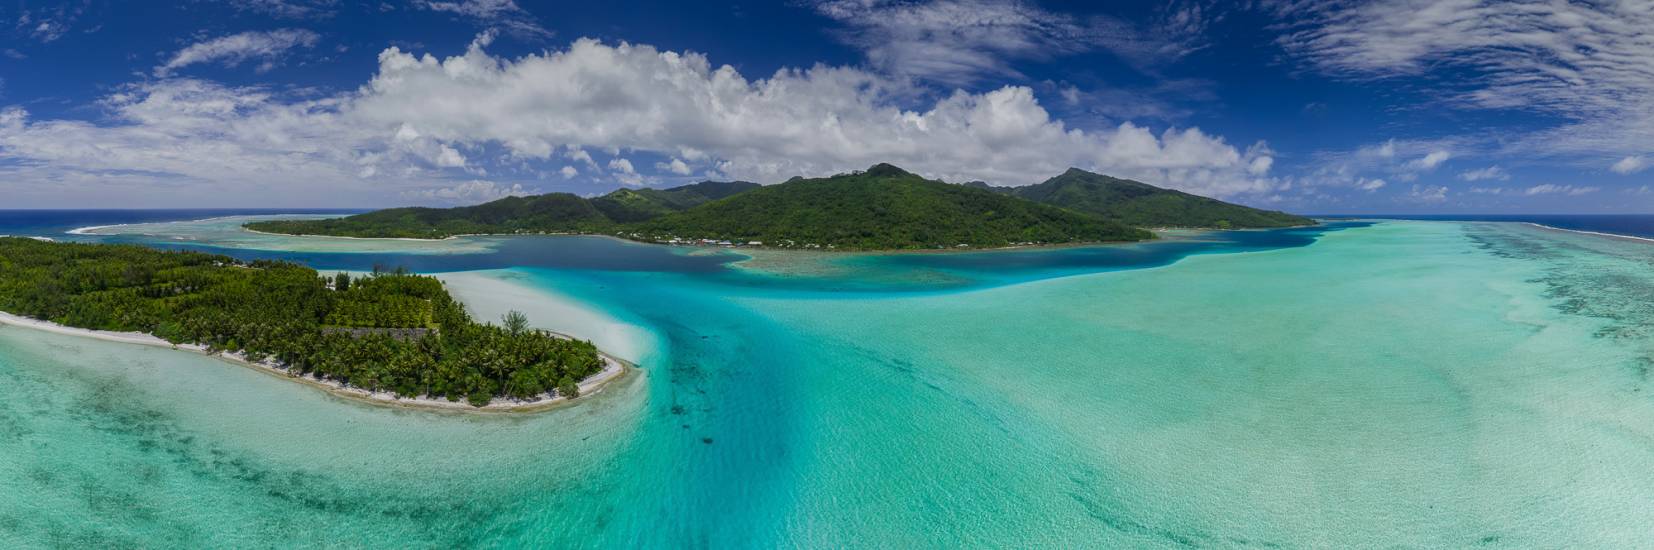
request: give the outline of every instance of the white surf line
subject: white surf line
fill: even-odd
[[[72,229],[64,233],[68,234],[79,235],[93,234],[92,231],[103,229],[128,226],[136,224],[114,224],[110,225],[104,225],[88,226]]]
[[[1650,238],[1610,233],[1583,230],[1569,229],[1545,225],[1533,222],[1522,222],[1526,224],[1541,228],[1559,231],[1599,236],[1633,240],[1648,242],[1654,242],[1654,238]]]
[[[273,216],[314,216],[327,214],[309,214],[296,213],[292,214],[250,214],[217,216],[199,219],[149,222],[129,223],[79,227],[65,232],[67,234],[83,235],[88,234],[96,234],[91,232],[96,230],[141,225],[151,225],[206,222],[212,221]]]

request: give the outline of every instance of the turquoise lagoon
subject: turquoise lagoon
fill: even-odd
[[[669,249],[585,236],[464,241],[454,250],[405,250],[376,241],[355,252],[307,247],[304,239],[258,236],[217,250],[239,256],[292,258],[325,269],[358,269],[376,263],[439,273],[481,317],[521,308],[538,325],[579,335],[640,363],[643,372],[576,406],[535,415],[480,415],[392,410],[342,401],[294,383],[197,355],[0,327],[0,546],[795,547],[1635,547],[1654,532],[1654,404],[1648,378],[1654,350],[1654,245],[1512,224],[1396,221],[1305,230],[1230,233],[1141,245],[947,255],[767,257],[742,265],[733,253]],[[178,246],[164,229],[115,239]],[[211,247],[220,238],[196,225],[190,245]]]

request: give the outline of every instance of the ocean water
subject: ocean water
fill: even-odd
[[[59,210],[47,209],[13,210],[0,208],[0,234],[38,236],[73,239],[66,232],[81,228],[111,225],[184,222],[234,216],[256,216],[278,214],[285,216],[317,216],[330,217],[358,213],[362,210],[334,209],[155,209],[131,210],[108,209],[98,210]]]
[[[1499,222],[1526,223],[1562,229],[1644,238],[1654,238],[1654,214],[1608,214],[1586,215],[1541,214],[1515,215],[1510,214],[1494,215],[1462,215],[1390,215],[1370,216],[1366,219],[1386,219],[1434,221]]]
[[[520,308],[538,325],[582,336],[641,364],[643,372],[578,405],[528,417],[399,411],[341,401],[282,379],[196,355],[0,327],[0,546],[777,547],[1638,547],[1654,536],[1654,411],[1648,374],[1654,352],[1654,245],[1513,223],[1385,221],[1293,230],[1194,235],[1162,243],[952,255],[772,256],[646,246],[593,237],[506,238],[466,252],[388,252],[379,241],[323,252],[287,237],[215,247],[218,236],[180,243],[165,226],[137,235],[87,236],[299,260],[329,270],[395,263],[439,274],[482,319]]]

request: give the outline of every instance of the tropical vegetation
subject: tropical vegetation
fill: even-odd
[[[1314,220],[1282,212],[1257,209],[1135,181],[1107,176],[1072,168],[1064,173],[1039,184],[1020,187],[992,187],[977,183],[973,186],[1037,202],[1095,215],[1139,227],[1213,228],[1218,229],[1265,228],[1313,225]]]
[[[641,221],[689,208],[758,187],[754,182],[708,182],[665,189],[621,189],[600,197],[589,199],[567,193],[554,193],[525,197],[507,197],[479,205],[444,209],[419,207],[393,208],[340,218],[316,220],[277,220],[248,223],[249,229],[271,233],[360,237],[437,239],[470,234],[579,233],[600,233],[612,231],[626,223]]]
[[[405,397],[425,396],[467,401],[479,407],[502,395],[526,400],[552,392],[573,396],[578,390],[575,381],[599,372],[604,364],[591,342],[568,339],[529,328],[522,314],[508,316],[501,326],[477,323],[435,278],[398,271],[322,277],[314,270],[294,263],[266,261],[242,262],[222,255],[157,250],[139,246],[43,242],[24,238],[0,238],[0,311],[86,329],[146,332],[177,344],[201,344],[214,351],[236,352],[253,361],[267,361],[293,372]]]
[[[882,163],[865,171],[813,179],[800,178],[750,191],[632,226],[627,236],[658,241],[676,239],[727,241],[744,244],[756,242],[767,246],[812,247],[859,250],[1001,247],[1009,245],[1141,240],[1154,238],[1152,233],[1100,218],[968,187],[930,180]]]
[[[1022,187],[995,187],[979,182],[956,185],[923,178],[886,163],[865,170],[823,178],[797,178],[769,187],[746,182],[707,182],[668,189],[622,189],[590,200],[564,193],[503,199],[476,206],[447,209],[398,208],[330,220],[270,221],[248,224],[251,229],[277,233],[351,236],[437,238],[463,234],[564,233],[598,233],[656,242],[853,250],[922,249],[1140,240],[1154,237],[1140,227],[1171,227],[1231,229],[1284,227],[1314,224],[1313,220],[1281,212],[1261,210],[1178,191],[1074,169],[1039,184]]]

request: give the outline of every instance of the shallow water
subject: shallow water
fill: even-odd
[[[196,355],[0,328],[0,541],[0,545],[265,546],[270,545],[692,547],[854,546],[1631,547],[1648,540],[1654,520],[1654,410],[1647,381],[1654,315],[1654,246],[1499,223],[1387,222],[1328,229],[1233,233],[1171,243],[973,254],[813,257],[739,268],[737,255],[641,246],[594,238],[507,239],[491,252],[460,254],[231,252],[297,259],[324,268],[353,268],[393,260],[443,275],[481,318],[520,308],[538,325],[588,338],[643,365],[644,373],[578,406],[532,416],[478,416],[389,410],[346,402],[280,379]]]
[[[188,221],[168,221],[85,226],[70,230],[67,238],[106,237],[102,242],[134,242],[162,246],[205,245],[233,249],[273,250],[299,252],[335,252],[421,254],[472,254],[492,251],[503,239],[492,237],[465,237],[437,240],[391,239],[362,239],[343,237],[317,237],[295,238],[289,236],[249,231],[243,228],[243,224],[272,219],[319,219],[339,217],[331,214],[309,215],[228,215]]]

